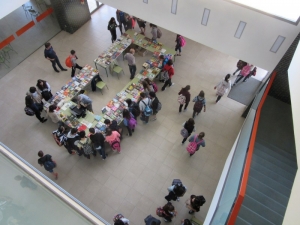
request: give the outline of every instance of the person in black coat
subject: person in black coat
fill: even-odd
[[[190,118],[189,120],[185,122],[184,127],[187,131],[188,132],[188,136],[186,137],[182,140],[182,144],[184,144],[187,139],[191,134],[194,130],[195,128],[195,123],[193,118]]]
[[[151,107],[153,111],[153,116],[152,121],[154,121],[158,118],[156,116],[158,112],[158,107],[159,101],[155,93],[156,92],[149,92],[149,94],[151,101]]]
[[[30,108],[35,114],[36,118],[42,123],[46,122],[48,120],[43,117],[41,117],[41,112],[43,108],[41,104],[35,103],[34,102],[31,96],[27,95],[25,98],[25,103],[26,107]]]
[[[102,157],[103,160],[105,160],[107,155],[106,156],[105,149],[105,145],[104,143],[105,139],[102,133],[96,133],[95,129],[94,128],[90,128],[89,130],[90,134],[90,139],[94,145],[95,150],[97,150]]]
[[[108,29],[111,33],[111,35],[112,37],[111,36],[112,43],[117,40],[116,28],[119,27],[116,22],[114,17],[112,17],[109,22],[108,25]]]

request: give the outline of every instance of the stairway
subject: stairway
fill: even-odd
[[[296,156],[289,153],[274,146],[267,146],[256,142],[253,155],[245,197],[235,224],[238,225],[282,225],[283,220],[297,169],[297,165]]]

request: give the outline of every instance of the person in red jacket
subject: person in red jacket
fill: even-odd
[[[174,74],[174,70],[173,63],[172,59],[169,59],[165,66],[163,67],[162,72],[167,71],[168,73],[169,78],[166,80],[165,81],[165,82],[161,90],[162,90],[163,92],[168,84],[170,88],[173,84],[171,80]]]
[[[190,85],[185,86],[187,87],[182,88],[178,94],[179,95],[183,95],[185,98],[185,103],[184,112],[185,112],[190,101],[190,96],[191,96],[189,91],[190,89]],[[184,104],[180,104],[179,109],[179,113],[181,113],[183,105]]]

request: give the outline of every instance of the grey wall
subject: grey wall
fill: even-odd
[[[62,30],[64,30],[72,34],[73,33],[77,30],[91,18],[87,2],[87,0],[85,0],[85,3],[83,4],[80,3],[80,0],[51,0],[52,5],[59,24]]]

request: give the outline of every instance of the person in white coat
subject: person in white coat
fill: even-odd
[[[224,77],[226,78],[214,87],[214,89],[218,90],[217,91],[217,96],[216,103],[220,100],[223,95],[230,89],[231,85],[231,83],[229,79],[230,78],[230,74],[228,74]]]

